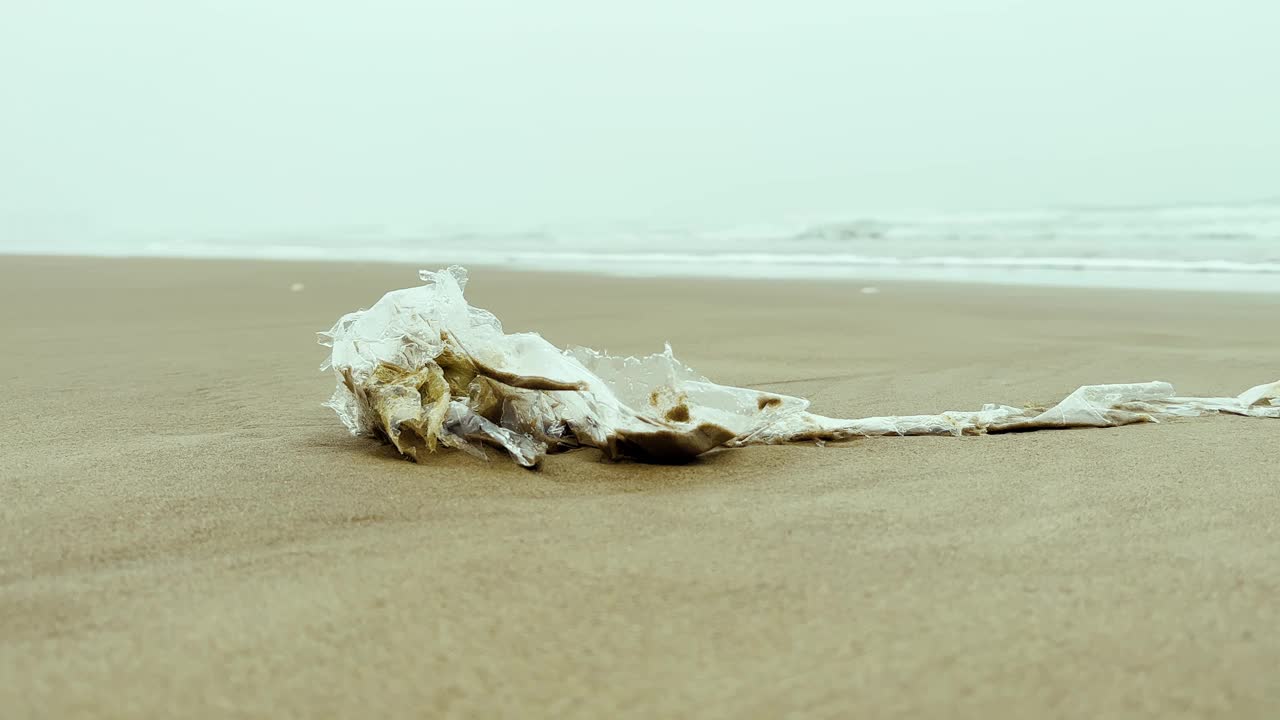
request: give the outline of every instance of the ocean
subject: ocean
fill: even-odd
[[[1280,201],[1244,204],[1062,209],[1031,211],[876,213],[788,224],[715,227],[638,225],[485,230],[476,228],[421,231],[375,228],[305,231],[259,235],[140,237],[130,241],[25,243],[0,240],[0,251],[33,254],[404,262],[430,267],[454,263],[531,270],[576,271],[638,276],[849,279],[865,282],[921,280],[1088,287],[1150,288],[1280,292]]]

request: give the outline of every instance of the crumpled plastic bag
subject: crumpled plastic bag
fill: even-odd
[[[353,434],[381,438],[418,462],[442,446],[485,457],[485,447],[501,448],[522,466],[534,467],[546,453],[591,446],[610,458],[681,464],[716,448],[887,435],[968,435],[1059,428],[1116,426],[1176,417],[1224,413],[1244,416],[1280,418],[1280,382],[1261,385],[1230,398],[1180,398],[1167,382],[1083,386],[1054,406],[1044,411],[989,404],[977,411],[840,420],[810,413],[807,399],[716,384],[675,359],[670,347],[647,357],[615,357],[582,347],[559,349],[535,333],[505,334],[497,317],[465,302],[466,270],[456,266],[436,272],[421,271],[422,286],[390,292],[369,309],[344,315],[320,340],[332,350],[322,369],[332,369],[339,382],[328,404]]]

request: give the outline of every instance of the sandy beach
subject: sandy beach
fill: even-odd
[[[6,718],[335,717],[1258,717],[1280,716],[1280,422],[1224,417],[1120,428],[957,438],[883,438],[826,446],[757,447],[714,454],[686,467],[604,462],[594,450],[550,457],[538,472],[450,452],[416,465],[373,441],[351,437],[322,403],[334,388],[314,336],[342,314],[417,281],[412,266],[0,257],[0,371],[0,705]],[[858,283],[635,279],[473,270],[468,296],[514,330],[536,330],[553,342],[648,354],[670,341],[681,358],[716,381],[811,397],[818,413],[847,417],[1053,402],[1083,383],[1170,380],[1183,394],[1226,395],[1280,377],[1280,296],[889,283],[866,295]]]

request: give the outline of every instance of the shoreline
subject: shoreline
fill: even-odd
[[[1037,269],[1022,267],[953,267],[910,266],[906,271],[892,265],[855,265],[824,268],[812,262],[771,272],[757,264],[744,268],[721,267],[718,272],[704,272],[703,262],[692,266],[654,265],[622,271],[605,263],[572,267],[460,261],[419,261],[400,259],[265,256],[261,257],[126,254],[26,253],[0,250],[0,259],[59,260],[97,260],[119,262],[196,262],[250,264],[392,266],[436,269],[453,265],[499,273],[536,274],[607,277],[634,280],[684,280],[758,282],[762,281],[855,284],[912,284],[1058,290],[1117,291],[1267,295],[1280,294],[1280,265],[1275,272],[1184,272],[1175,270]]]

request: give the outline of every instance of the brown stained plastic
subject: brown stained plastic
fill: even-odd
[[[324,368],[334,370],[338,385],[328,404],[353,434],[380,438],[419,462],[441,447],[463,450],[483,459],[485,445],[504,449],[518,464],[534,468],[546,453],[593,446],[610,458],[674,464],[687,462],[715,448],[891,435],[974,435],[1058,428],[1105,427],[1213,414],[1280,418],[1280,381],[1258,386],[1230,398],[1177,397],[1171,384],[1160,382],[1084,386],[1044,412],[991,404],[976,411],[853,419],[830,418],[808,412],[809,400],[710,382],[677,360],[670,349],[645,357],[617,357],[578,347],[562,351],[535,333],[506,334],[492,313],[469,306],[464,297],[466,270],[453,267],[436,272],[421,271],[422,286],[390,292],[370,308],[343,316],[320,340],[332,350]]]

